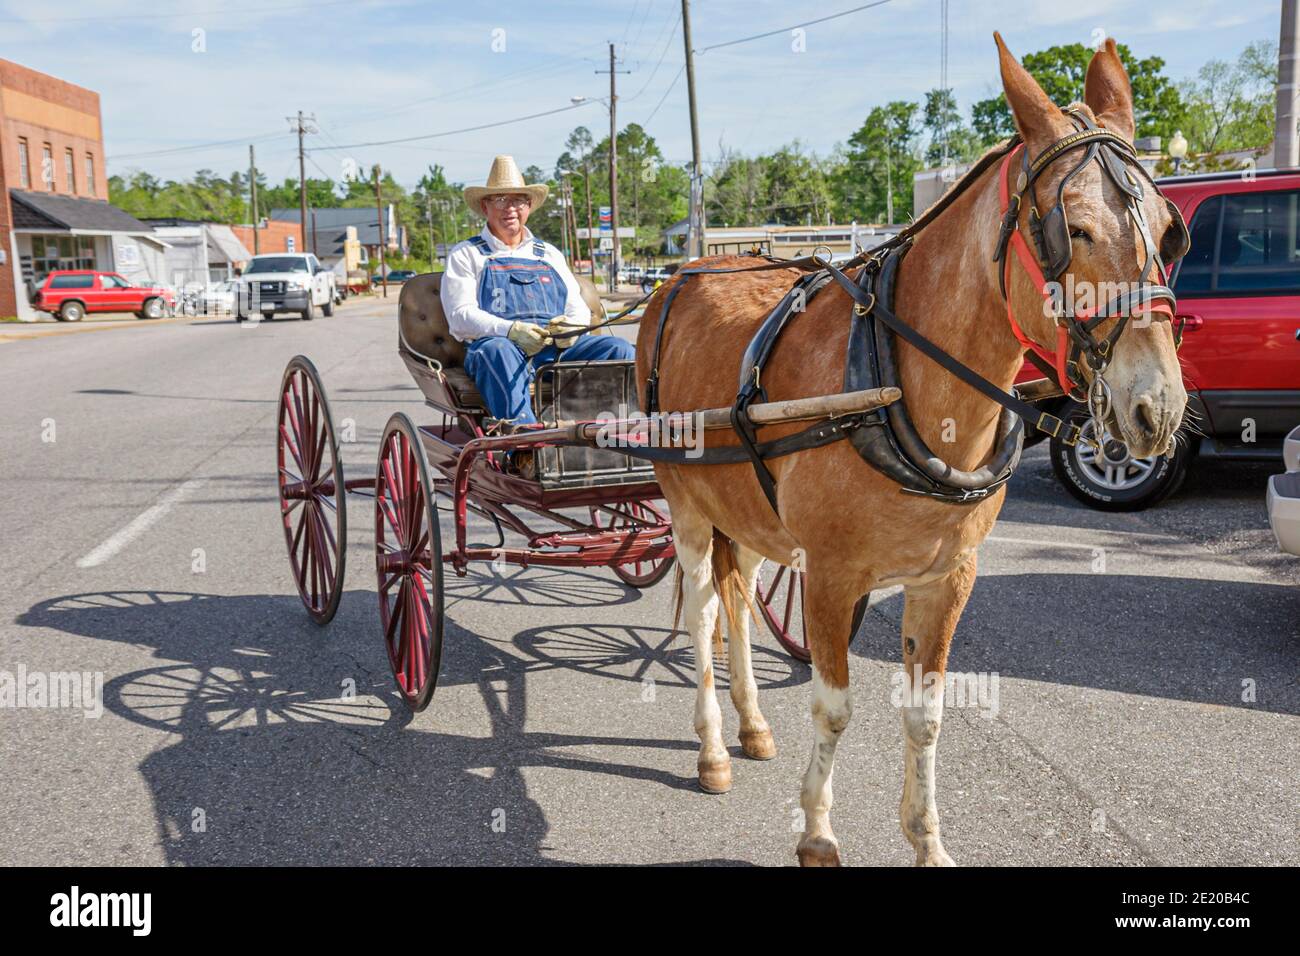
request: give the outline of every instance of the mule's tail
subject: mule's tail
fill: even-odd
[[[728,630],[736,634],[743,623],[742,601],[751,614],[757,615],[745,580],[736,561],[733,542],[715,527],[713,531],[711,567],[712,583],[722,605],[722,613],[716,618],[712,638],[715,653],[720,656],[725,653],[722,620],[725,613]],[[674,615],[672,629],[676,630],[680,616],[683,594],[683,570],[678,562],[675,579]]]

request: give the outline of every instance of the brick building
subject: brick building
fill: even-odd
[[[89,268],[120,272],[131,281],[162,281],[164,243],[145,225],[107,202],[108,193],[99,94],[0,58],[0,316],[34,317],[23,289],[28,281],[38,281],[49,271],[62,268]]]

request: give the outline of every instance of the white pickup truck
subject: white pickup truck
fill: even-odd
[[[253,256],[239,279],[236,291],[236,321],[246,321],[252,314],[267,318],[282,313],[298,313],[304,321],[314,319],[318,307],[325,316],[332,316],[336,299],[335,276],[311,254],[284,252]]]

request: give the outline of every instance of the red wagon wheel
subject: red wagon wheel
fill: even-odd
[[[406,415],[398,412],[390,418],[381,441],[377,472],[375,502],[375,548],[381,623],[392,672],[404,702],[417,713],[428,705],[436,686],[442,648],[444,601],[442,554],[436,504],[422,445],[415,427]]]
[[[804,572],[765,561],[760,569],[756,597],[760,612],[772,633],[786,650],[795,658],[806,663],[810,660],[804,616]],[[858,630],[867,609],[869,595],[864,595],[855,607],[850,638],[850,644]]]
[[[604,508],[590,507],[592,524],[604,529],[634,527],[640,525],[662,525],[670,523],[668,517],[647,501],[636,501],[609,505]],[[674,558],[670,555],[662,557],[612,566],[614,573],[627,584],[638,589],[648,588],[659,582],[671,568]]]
[[[291,359],[282,378],[278,419],[278,484],[282,521],[294,579],[306,611],[317,624],[324,625],[334,617],[342,594],[346,549],[346,492],[332,416],[317,370],[310,360],[300,355]]]

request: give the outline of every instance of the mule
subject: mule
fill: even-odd
[[[740,748],[747,757],[766,760],[776,754],[772,731],[761,711],[750,659],[749,616],[746,612],[763,558],[805,570],[804,613],[811,651],[814,748],[800,788],[805,828],[795,851],[801,865],[839,865],[839,850],[830,822],[835,747],[850,721],[848,647],[855,604],[874,589],[902,584],[905,594],[901,652],[908,685],[901,710],[906,752],[899,822],[919,865],[953,865],[942,844],[935,790],[935,757],[942,716],[942,683],[952,637],[976,578],[977,550],[993,526],[1004,500],[1005,487],[974,503],[958,505],[904,493],[842,441],[767,462],[777,484],[777,512],[769,505],[749,464],[656,464],[656,475],[671,509],[681,576],[679,597],[695,651],[699,786],[711,793],[731,788],[731,764],[714,687],[711,639],[726,617],[732,699],[739,716]],[[1008,307],[1025,334],[1049,351],[1056,346],[1056,328],[1039,287],[1018,262],[1008,269],[1007,299],[1002,297],[995,254],[1002,211],[998,163],[993,163],[918,233],[897,279],[894,308],[899,317],[986,378],[1009,390],[1026,352],[1009,327]],[[742,353],[762,319],[800,273],[795,269],[695,276],[675,298],[660,353],[660,407],[687,410],[730,405]],[[1131,322],[1116,341],[1104,377],[1112,400],[1107,424],[1139,458],[1171,449],[1186,403],[1171,322]],[[906,408],[925,442],[956,468],[975,469],[990,455],[1002,409],[905,343],[898,343],[898,366]],[[1066,181],[1063,197],[1069,224],[1069,276],[1076,286],[1132,280],[1143,269],[1142,248],[1123,196],[1094,162]],[[842,390],[851,300],[833,285],[814,298],[786,329],[762,374],[772,399],[826,395]],[[995,35],[1005,95],[1029,155],[1036,156],[1076,128]],[[1135,127],[1130,84],[1111,40],[1090,61],[1080,113],[1131,143]],[[645,387],[658,317],[667,293],[685,279],[680,272],[653,298],[639,327],[638,378]],[[1163,246],[1175,242],[1175,217],[1153,188],[1140,201],[1151,235]],[[1073,162],[1063,162],[1030,185],[1038,209],[1050,210]],[[912,695],[915,668],[936,680],[939,694]],[[743,267],[753,259],[718,256],[695,264],[718,268]],[[764,440],[799,429],[788,425],[764,429]],[[1022,204],[1018,226],[1027,230],[1028,204]]]

